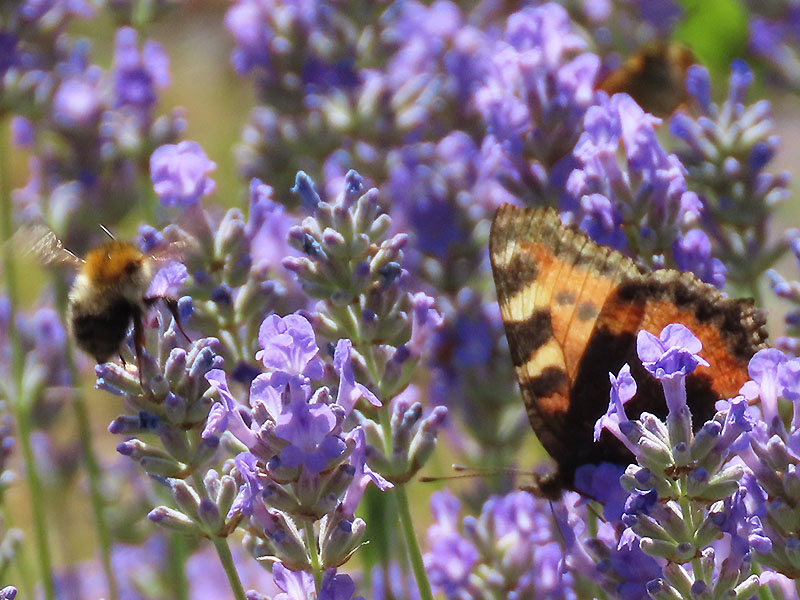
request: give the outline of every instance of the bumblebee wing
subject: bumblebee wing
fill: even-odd
[[[64,247],[62,242],[54,232],[42,224],[33,224],[21,227],[13,236],[12,242],[15,247],[20,249],[24,256],[31,256],[44,266],[49,266],[67,264],[76,268],[81,266],[85,261]]]
[[[162,247],[156,249],[148,256],[154,263],[164,264],[172,261],[183,262],[185,257],[189,252],[190,248],[190,244],[183,240],[179,240],[170,242]]]

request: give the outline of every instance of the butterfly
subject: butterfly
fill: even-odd
[[[636,352],[636,336],[643,328],[657,336],[670,323],[683,323],[703,342],[702,355],[712,367],[700,367],[686,379],[688,403],[697,427],[715,415],[715,401],[735,396],[748,379],[747,363],[755,352],[766,346],[765,318],[750,299],[732,299],[689,273],[666,269],[643,274],[628,256],[596,243],[581,231],[562,225],[558,213],[553,208],[522,208],[507,204],[499,207],[491,227],[490,256],[500,309],[516,375],[532,427],[543,446],[557,464],[556,472],[539,482],[540,493],[557,498],[564,489],[572,489],[576,469],[582,465],[606,462],[628,465],[633,458],[620,442],[605,432],[596,444],[593,440],[593,425],[606,411],[610,392],[609,373],[617,374],[626,362],[639,388],[635,397],[625,406],[628,418],[636,418],[643,410],[665,417],[666,405],[661,385],[643,369]]]

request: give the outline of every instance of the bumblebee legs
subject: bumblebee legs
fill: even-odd
[[[177,327],[189,343],[193,342],[183,328],[179,314],[178,307],[178,303],[176,299],[168,296],[154,296],[143,299],[147,306],[151,306],[159,300],[162,300],[175,321]]]

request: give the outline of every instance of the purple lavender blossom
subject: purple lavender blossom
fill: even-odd
[[[318,600],[365,600],[362,596],[353,597],[355,590],[355,585],[349,575],[345,574],[337,574],[333,568],[325,572],[318,597]]]
[[[216,164],[208,158],[200,145],[192,141],[184,141],[176,145],[168,144],[157,148],[150,157],[150,171],[154,189],[163,205],[168,206],[188,207],[199,202],[201,197],[212,193],[216,186],[215,182],[206,175],[216,168]]]
[[[17,593],[17,589],[13,586],[6,586],[0,590],[0,600],[15,600]]]
[[[609,378],[611,385],[610,400],[607,412],[594,425],[594,440],[598,442],[602,429],[609,429],[617,437],[627,443],[627,438],[621,433],[621,429],[628,421],[623,405],[633,398],[637,390],[637,385],[630,372],[630,365],[624,364],[617,376],[609,372]]]
[[[670,118],[670,134],[681,142],[676,151],[687,172],[686,179],[689,189],[697,193],[702,206],[702,228],[710,240],[711,250],[706,249],[708,242],[699,235],[694,239],[684,238],[675,247],[676,260],[698,269],[695,273],[714,285],[722,276],[722,266],[709,259],[711,253],[719,258],[727,269],[728,279],[752,289],[756,280],[789,246],[790,236],[774,241],[768,239],[768,221],[776,206],[787,198],[788,173],[773,175],[765,171],[779,144],[779,138],[774,131],[770,104],[766,99],[747,106],[746,96],[753,79],[752,72],[742,60],[732,62],[728,98],[721,104],[711,102],[709,73],[699,65],[690,67],[687,77],[687,90],[691,97],[689,112],[679,111]]]
[[[525,9],[509,17],[503,41],[496,43],[491,60],[491,71],[475,94],[475,103],[487,125],[490,139],[501,146],[512,170],[499,175],[511,191],[529,203],[552,204],[557,201],[566,178],[575,163],[571,153],[583,126],[584,112],[595,102],[594,81],[600,65],[598,57],[585,52],[585,42],[573,31],[568,15],[561,6],[551,3],[538,7]]]
[[[689,329],[679,323],[666,326],[657,337],[645,330],[640,331],[637,337],[637,353],[645,368],[650,374],[661,382],[664,387],[668,411],[678,414],[686,408],[685,378],[699,366],[710,366],[698,353],[702,350],[702,343]]]
[[[352,46],[355,42],[334,7],[306,0],[281,0],[267,4],[245,0],[240,0],[229,9],[225,17],[226,28],[231,32],[237,44],[231,58],[235,70],[241,75],[254,71],[265,94],[283,88],[292,93],[302,92],[304,84],[312,91],[336,86],[349,87],[357,84],[359,80],[354,67]]]
[[[751,51],[769,64],[780,79],[792,87],[800,84],[800,36],[800,6],[795,0],[781,0],[766,4],[758,2],[748,2],[751,13],[749,24],[749,46]]]
[[[585,130],[575,146],[574,155],[577,164],[566,182],[567,197],[561,202],[566,222],[578,224],[596,241],[629,251],[638,258],[652,264],[654,256],[672,251],[675,239],[698,219],[700,205],[695,194],[687,190],[685,170],[676,156],[665,151],[657,139],[654,127],[660,120],[645,112],[627,94],[617,94],[586,110],[584,121]],[[688,261],[684,247],[679,245],[681,264],[694,268],[697,275],[719,283],[721,274],[705,266],[712,259]],[[618,160],[620,144],[626,153],[623,166]]]
[[[794,396],[792,400],[796,399],[797,382],[792,379],[796,369],[791,369],[798,364],[797,358],[791,362],[781,350],[771,348],[758,351],[748,363],[748,373],[751,379],[741,387],[740,393],[751,402],[759,398],[764,420],[769,424],[777,424],[781,421],[775,422],[779,418],[778,403],[779,398]],[[785,396],[788,391],[791,396]]]
[[[152,120],[152,112],[158,97],[158,91],[168,86],[170,82],[168,57],[160,45],[153,41],[146,41],[141,52],[139,50],[136,30],[123,26],[116,33],[113,71],[114,81],[114,104],[118,109],[123,107],[132,112],[140,123],[146,124]]]
[[[323,372],[323,364],[318,355],[319,351],[312,326],[306,318],[300,315],[292,314],[285,317],[270,315],[262,323],[259,329],[258,339],[260,348],[255,355],[256,360],[262,361],[265,367],[269,369],[286,373],[291,376],[301,376],[312,379],[321,379]]]
[[[479,518],[465,517],[459,526],[459,502],[448,492],[435,492],[431,499],[431,508],[435,521],[428,531],[428,552],[423,556],[433,587],[442,591],[447,598],[482,598],[481,590],[487,587],[504,590],[506,597],[514,599],[531,598],[570,598],[572,578],[559,567],[563,557],[563,551],[555,540],[548,503],[525,492],[515,492],[506,496],[490,498],[484,505]]]
[[[273,577],[276,585],[283,593],[275,595],[273,600],[306,600],[316,593],[313,576],[310,573],[302,571],[292,571],[286,568],[279,561],[273,565]]]
[[[99,69],[95,69],[93,75],[89,72],[83,77],[70,77],[62,81],[53,98],[53,116],[55,121],[60,127],[82,129],[88,129],[96,125],[101,113],[102,105],[98,83]]]

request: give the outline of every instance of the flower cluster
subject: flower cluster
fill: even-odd
[[[757,56],[771,65],[775,74],[787,84],[795,88],[800,85],[800,24],[800,4],[795,0],[779,0],[765,4],[760,2],[747,2],[753,15],[749,23],[749,49]]]
[[[369,482],[385,490],[392,485],[366,465],[366,438],[361,427],[345,428],[357,401],[380,405],[379,401],[367,388],[352,379],[350,340],[339,340],[332,363],[340,378],[336,397],[325,385],[312,390],[313,382],[323,378],[324,369],[311,325],[304,317],[294,314],[282,318],[272,314],[263,321],[259,333],[260,350],[256,355],[267,370],[255,378],[250,386],[249,411],[237,402],[229,390],[225,373],[218,369],[208,372],[205,377],[219,394],[221,402],[214,405],[202,436],[209,439],[227,430],[247,448],[234,459],[240,486],[238,497],[228,496],[226,521],[236,523],[243,518],[250,538],[246,542],[256,557],[274,557],[290,569],[317,573],[341,566],[362,543],[366,525],[354,512]],[[203,502],[194,498],[197,507],[191,507],[198,513]]]
[[[749,373],[752,380],[742,388],[742,392],[749,401],[759,400],[758,408],[753,407],[754,425],[749,438],[750,446],[739,455],[752,474],[747,487],[750,493],[750,511],[763,525],[762,538],[755,548],[759,563],[792,579],[798,579],[800,565],[794,555],[794,549],[800,540],[795,515],[799,500],[795,491],[799,458],[795,445],[800,419],[798,404],[800,397],[800,359],[790,359],[780,350],[770,348],[758,352],[749,363]],[[791,408],[791,417],[788,427],[781,415],[782,406]]]
[[[293,220],[283,207],[272,200],[272,188],[255,179],[250,184],[249,216],[246,220],[240,208],[232,208],[220,217],[202,208],[202,198],[214,191],[215,183],[207,174],[215,166],[196,141],[158,147],[151,157],[151,176],[154,188],[163,206],[181,210],[181,218],[161,231],[149,226],[140,227],[139,244],[146,252],[163,253],[178,252],[188,268],[183,290],[191,299],[192,329],[218,337],[220,354],[231,367],[231,376],[247,383],[255,376],[256,364],[252,356],[257,343],[258,325],[268,313],[285,307],[286,290],[280,279],[280,260],[293,252],[285,239]]]
[[[503,39],[498,42],[491,58],[491,69],[483,84],[475,93],[475,103],[487,125],[488,136],[483,143],[485,152],[498,145],[507,164],[498,176],[515,197],[530,205],[556,204],[562,194],[567,176],[575,165],[572,152],[583,128],[583,118],[586,111],[595,101],[594,83],[600,64],[598,56],[585,51],[586,43],[573,28],[567,12],[559,5],[550,2],[539,7],[527,8],[509,17]]]
[[[660,576],[647,582],[647,593],[654,598],[671,598],[690,588],[693,593],[727,594],[748,598],[758,586],[758,577],[750,574],[751,548],[765,549],[761,525],[757,517],[750,516],[745,505],[746,489],[740,484],[745,468],[732,459],[737,448],[747,441],[747,434],[754,426],[746,413],[748,404],[741,396],[728,401],[727,406],[694,432],[691,412],[687,403],[686,380],[697,368],[709,365],[699,354],[702,348],[700,341],[683,325],[675,324],[666,326],[658,338],[647,331],[640,331],[637,340],[638,355],[647,373],[661,382],[668,410],[666,422],[649,413],[644,413],[636,420],[627,419],[624,406],[638,392],[628,364],[615,376],[611,375],[612,390],[608,413],[597,422],[596,438],[602,429],[608,429],[633,452],[637,464],[629,466],[620,481],[629,493],[622,518],[626,528],[621,535],[619,545],[638,546],[644,553],[667,561]]]
[[[777,338],[775,342],[776,346],[795,355],[800,354],[800,318],[800,282],[794,280],[788,281],[774,269],[769,269],[766,274],[769,280],[772,291],[778,297],[789,301],[793,308],[784,318],[786,329],[786,335]],[[790,245],[795,259],[800,262],[800,239],[791,239]]]
[[[429,551],[424,558],[434,588],[442,591],[447,598],[471,599],[486,598],[532,599],[537,598],[570,598],[570,578],[561,572],[562,550],[558,531],[547,502],[523,491],[515,492],[503,497],[492,497],[484,504],[479,518],[467,516],[459,523],[459,502],[449,491],[434,493],[431,499],[431,511],[435,520],[427,534]]]
[[[584,121],[584,130],[573,152],[578,166],[570,174],[565,186],[570,196],[561,204],[566,220],[578,225],[598,242],[625,250],[649,267],[671,266],[692,271],[706,281],[721,287],[725,282],[724,266],[710,257],[688,256],[685,240],[692,240],[693,248],[702,244],[705,235],[700,229],[691,229],[684,237],[680,236],[695,225],[701,208],[696,194],[687,190],[684,168],[676,155],[667,153],[659,143],[655,129],[660,120],[644,112],[628,94],[616,94],[587,110]],[[617,157],[621,143],[626,161],[622,169]]]
[[[703,67],[694,66],[689,69],[686,85],[692,101],[690,112],[677,112],[670,121],[670,134],[681,141],[676,153],[687,170],[688,189],[696,192],[702,204],[702,228],[711,239],[711,248],[706,239],[698,240],[685,238],[676,242],[676,257],[679,267],[708,264],[709,249],[723,262],[733,283],[753,289],[759,278],[788,248],[788,239],[770,241],[768,234],[769,218],[777,205],[788,197],[789,174],[771,175],[764,170],[774,155],[779,141],[771,118],[769,101],[762,100],[748,106],[744,102],[753,77],[746,64],[741,61],[733,61],[728,97],[723,104],[712,103],[709,74]],[[705,270],[718,270],[705,265]],[[702,277],[702,271],[693,270]]]
[[[140,50],[136,31],[128,27],[117,30],[112,69],[107,73],[91,62],[89,41],[63,38],[56,47],[55,68],[48,75],[48,94],[37,95],[37,100],[15,121],[15,137],[18,145],[32,148],[34,153],[30,160],[30,179],[26,187],[15,192],[18,213],[23,221],[43,221],[62,236],[67,245],[79,253],[85,250],[87,242],[101,235],[97,222],[113,228],[139,201],[144,168],[152,149],[178,138],[184,126],[180,111],[155,119],[158,92],[169,84],[168,59],[162,47],[154,41],[146,41]]]

